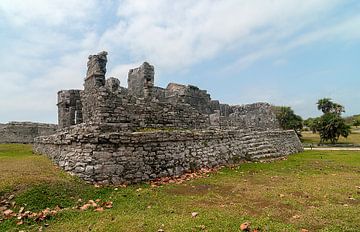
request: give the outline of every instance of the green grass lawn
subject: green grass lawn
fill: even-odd
[[[286,160],[269,163],[246,163],[233,168],[225,168],[204,178],[196,179],[179,184],[171,184],[155,187],[145,184],[123,188],[105,187],[99,188],[86,184],[56,168],[45,156],[32,155],[30,145],[0,145],[0,196],[8,196],[14,194],[16,203],[15,210],[22,206],[27,210],[38,211],[47,208],[76,206],[79,198],[85,201],[98,198],[104,201],[113,201],[113,208],[100,212],[70,209],[59,213],[44,222],[37,223],[29,219],[22,225],[16,225],[17,218],[0,222],[0,231],[37,231],[41,225],[49,224],[42,231],[157,231],[161,228],[165,231],[238,231],[240,224],[247,221],[251,222],[252,228],[258,227],[263,231],[299,231],[303,228],[313,231],[359,231],[360,225],[360,158],[360,152],[348,151],[309,151],[299,154],[292,155]],[[195,218],[191,216],[191,212],[199,212]]]
[[[355,144],[360,145],[360,132],[357,130],[352,130],[352,132],[347,138],[341,137],[339,139],[338,143],[341,144]],[[320,142],[320,137],[318,133],[315,133],[315,134],[309,131],[304,131],[300,134],[302,134],[302,138],[301,139],[303,143],[310,144],[310,143],[317,144]],[[330,145],[330,142],[326,142],[329,143]]]

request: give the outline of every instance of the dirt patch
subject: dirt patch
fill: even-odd
[[[298,209],[288,204],[279,201],[268,199],[264,197],[244,196],[239,196],[239,193],[230,197],[225,197],[214,198],[203,200],[197,201],[195,204],[201,207],[206,208],[218,209],[222,210],[238,212],[253,217],[267,217],[269,216],[285,223],[291,222],[293,216],[298,214]]]
[[[309,199],[312,197],[307,193],[299,191],[295,191],[295,192],[290,193],[291,195],[298,198]]]
[[[168,189],[166,192],[177,195],[202,195],[207,194],[210,192],[220,192],[224,191],[229,192],[232,190],[232,187],[228,186],[221,186],[210,184],[202,184],[198,185],[186,185],[178,186],[175,188]]]
[[[251,202],[251,207],[249,203],[249,205],[244,205],[244,208],[248,215],[256,217],[261,216],[269,216],[269,212],[272,217],[276,217],[281,219],[281,221],[285,222],[289,222],[291,218],[295,213],[296,209],[290,205],[282,203],[283,202],[268,201],[264,199],[256,199]]]
[[[357,205],[355,206],[360,205],[360,200],[358,199],[352,198],[348,198],[347,200],[346,198],[345,204],[350,205]]]

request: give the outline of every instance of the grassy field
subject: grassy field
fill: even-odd
[[[338,143],[341,144],[355,144],[360,145],[360,131],[358,130],[353,129],[351,134],[346,138],[342,137],[340,137]],[[320,142],[320,138],[318,133],[315,133],[315,134],[309,131],[304,131],[300,134],[302,134],[302,142],[304,143],[311,144],[309,143],[317,144]],[[330,143],[329,141],[328,143]]]
[[[99,199],[113,202],[113,208],[98,213],[92,210],[82,211],[74,209],[63,211],[42,222],[27,221],[22,225],[15,225],[19,221],[15,218],[0,222],[0,231],[38,231],[42,225],[44,231],[157,231],[161,229],[167,231],[239,231],[239,225],[246,221],[251,222],[252,228],[259,228],[263,231],[299,231],[304,228],[310,231],[360,231],[360,152],[348,151],[309,151],[291,156],[286,160],[269,163],[248,163],[232,168],[225,168],[204,178],[195,179],[179,184],[171,184],[155,187],[145,184],[123,188],[107,187],[98,188],[92,185],[88,185],[56,168],[45,156],[32,155],[30,146],[22,145],[0,145],[0,196],[7,197],[14,193],[16,205],[14,211],[24,206],[26,210],[38,211],[47,208],[78,206],[79,197],[84,201]],[[192,212],[198,212],[197,217],[192,217]]]

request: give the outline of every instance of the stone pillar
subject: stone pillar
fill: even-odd
[[[140,67],[134,69],[130,69],[128,75],[128,87],[129,93],[137,97],[142,98],[151,98],[153,92],[154,82],[154,67],[145,61]]]
[[[80,95],[81,90],[63,90],[58,92],[58,104],[57,102],[58,110],[58,124],[59,128],[62,128],[77,124],[82,122],[82,109]]]
[[[106,64],[107,62],[107,53],[108,52],[105,51],[101,52],[96,55],[91,55],[87,58],[89,59],[87,63],[87,74],[85,80],[84,87],[85,91],[100,87],[105,85]]]
[[[110,90],[112,92],[114,92],[118,90],[119,90],[120,86],[120,82],[117,78],[111,77],[107,79],[105,83],[105,85],[109,91]]]

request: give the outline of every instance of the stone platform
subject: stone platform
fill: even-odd
[[[146,62],[139,67],[129,71],[127,88],[120,86],[120,81],[112,77],[105,79],[107,56],[106,51],[89,57],[88,68],[83,90],[63,90],[58,92],[58,106],[59,130],[53,135],[35,138],[34,151],[47,155],[58,165],[65,170],[89,182],[107,184],[136,183],[167,176],[174,176],[205,167],[213,167],[237,163],[243,160],[258,160],[283,157],[303,150],[299,139],[294,131],[285,131],[281,129],[271,105],[267,103],[257,103],[245,105],[228,105],[212,99],[206,90],[202,90],[195,86],[171,83],[165,88],[154,86],[154,67]]]
[[[294,131],[284,131],[280,130],[264,131],[218,130],[200,130],[137,132],[101,132],[101,128],[93,129],[77,127],[65,130],[53,136],[37,138],[34,147],[35,152],[46,154],[58,165],[66,171],[70,172],[89,182],[107,184],[134,183],[155,179],[166,176],[176,176],[187,172],[206,167],[215,167],[237,163],[242,160],[255,161],[265,159],[281,157],[302,151],[302,146]]]

